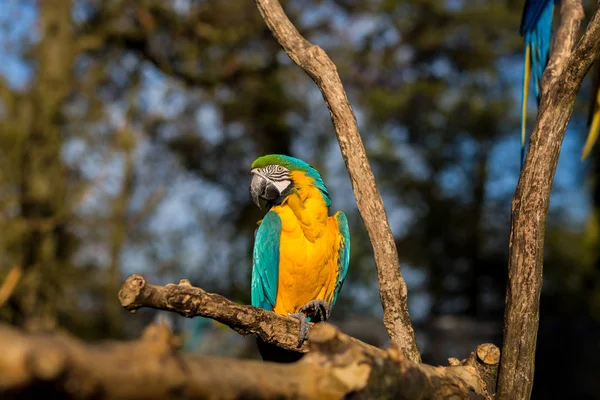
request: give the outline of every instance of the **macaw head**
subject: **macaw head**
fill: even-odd
[[[260,199],[267,201],[267,209],[274,205],[279,204],[300,184],[299,180],[307,178],[310,183],[319,189],[328,207],[330,204],[330,198],[324,183],[319,172],[307,163],[299,159],[285,155],[273,154],[260,157],[253,162],[251,168],[252,179],[250,185],[250,194],[255,204],[262,209],[260,203]]]

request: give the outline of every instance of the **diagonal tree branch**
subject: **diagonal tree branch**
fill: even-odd
[[[548,70],[544,75],[544,87],[537,120],[530,140],[529,149],[512,202],[512,217],[509,247],[509,265],[504,330],[503,353],[498,384],[498,399],[529,399],[533,385],[535,354],[539,315],[539,307],[542,281],[543,258],[545,227],[552,184],[562,143],[568,122],[571,116],[576,95],[587,72],[600,52],[600,14],[598,10],[577,45],[571,50],[576,39],[579,22],[583,16],[579,0],[563,0],[561,8],[561,21]]]
[[[123,307],[133,312],[140,308],[145,307],[175,312],[187,318],[201,316],[213,319],[226,325],[242,335],[254,334],[260,336],[264,341],[286,349],[302,352],[308,352],[308,345],[306,341],[301,348],[297,348],[299,327],[299,323],[297,319],[247,305],[237,304],[217,294],[207,292],[200,288],[193,287],[188,280],[181,280],[179,284],[169,284],[165,286],[159,286],[148,284],[142,276],[136,274],[129,277],[123,285],[119,292],[119,298]],[[361,348],[368,354],[375,356],[382,356],[385,351],[359,340],[340,333]],[[316,325],[310,324],[311,329]]]
[[[278,0],[256,0],[259,11],[273,35],[292,60],[310,76],[319,88],[328,107],[340,147],[351,181],[359,210],[372,244],[377,267],[380,295],[384,313],[384,322],[391,339],[392,345],[399,348],[411,360],[420,362],[420,356],[417,346],[407,307],[407,288],[401,273],[396,246],[388,221],[381,196],[377,187],[358,129],[356,119],[334,64],[323,49],[307,41],[297,30],[287,17]]]

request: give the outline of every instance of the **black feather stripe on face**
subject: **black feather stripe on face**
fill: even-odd
[[[268,165],[263,168],[263,173],[267,176],[273,181],[279,182],[289,180],[289,170],[283,166],[277,165]]]

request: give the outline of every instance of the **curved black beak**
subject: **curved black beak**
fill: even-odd
[[[260,203],[260,198],[263,197],[266,190],[267,184],[268,183],[267,179],[262,176],[252,172],[252,179],[250,185],[250,194],[254,203],[262,210]]]
[[[260,203],[260,199],[267,201],[267,210],[281,198],[281,192],[273,182],[261,174],[251,170],[251,172],[253,176],[250,185],[250,194],[254,203],[262,210]]]

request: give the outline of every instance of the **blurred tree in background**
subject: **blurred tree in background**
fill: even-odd
[[[372,250],[354,203],[352,192],[322,98],[308,77],[289,60],[268,32],[253,2],[184,0],[42,0],[0,0],[0,282],[13,265],[21,265],[25,273],[10,301],[0,309],[0,319],[31,329],[65,328],[85,338],[132,337],[155,315],[148,311],[133,319],[120,309],[116,293],[125,275],[136,272],[165,281],[187,277],[192,283],[240,302],[249,302],[250,258],[253,233],[262,212],[252,205],[248,194],[249,166],[258,155],[284,152],[307,160],[324,173],[335,207],[349,215],[352,231],[351,268],[332,320],[350,333],[379,345],[385,345]],[[522,40],[518,34],[522,1],[295,1],[281,2],[304,35],[325,49],[336,63],[357,113],[362,135],[383,195],[409,287],[410,307],[425,361],[444,364],[450,356],[462,357],[481,341],[500,343],[506,274],[510,205],[519,170],[518,118],[522,67]],[[564,393],[589,398],[598,397],[594,379],[600,353],[596,338],[600,332],[600,154],[596,150],[590,165],[577,161],[585,132],[587,89],[584,85],[557,172],[549,220],[547,255],[534,398]],[[210,323],[178,320],[173,322],[188,335],[192,328],[196,351],[250,355],[254,345]],[[547,366],[570,362],[580,367],[564,371]]]

